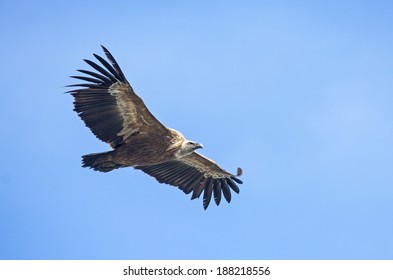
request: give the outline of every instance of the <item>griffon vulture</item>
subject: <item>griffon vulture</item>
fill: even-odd
[[[69,86],[79,88],[68,91],[74,96],[74,110],[98,139],[110,144],[112,151],[83,155],[83,167],[88,167],[101,172],[106,172],[123,167],[132,167],[140,170],[155,178],[158,182],[172,185],[177,187],[187,194],[193,192],[191,199],[199,198],[203,190],[203,207],[207,209],[213,193],[216,205],[220,204],[222,194],[229,204],[231,200],[231,188],[234,192],[239,193],[239,189],[236,183],[243,184],[237,177],[243,172],[238,168],[236,176],[222,169],[213,161],[195,152],[203,146],[196,142],[187,140],[180,132],[166,127],[152,115],[142,100],[133,90],[116,61],[109,51],[102,46],[108,61],[95,54],[95,58],[102,64],[101,66],[91,60],[83,60],[97,71],[76,70],[88,76],[70,76],[86,82]]]

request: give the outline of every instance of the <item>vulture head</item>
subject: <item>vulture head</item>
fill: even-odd
[[[180,157],[190,154],[195,150],[198,149],[203,148],[203,145],[199,143],[193,141],[185,140],[181,145],[180,149],[178,150],[177,155]]]

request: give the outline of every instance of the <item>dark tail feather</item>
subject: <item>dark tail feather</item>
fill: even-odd
[[[118,164],[112,161],[112,152],[105,152],[103,153],[98,153],[90,154],[82,156],[83,167],[88,167],[97,171],[104,172],[108,172],[114,169],[124,167],[124,165]]]

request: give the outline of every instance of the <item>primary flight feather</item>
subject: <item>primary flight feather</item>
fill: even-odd
[[[191,199],[199,198],[203,191],[203,202],[204,210],[208,207],[213,194],[216,205],[220,205],[222,194],[229,204],[231,200],[231,190],[239,194],[239,189],[237,185],[243,182],[236,177],[241,175],[242,171],[239,167],[236,176],[222,169],[213,161],[195,152],[203,146],[196,142],[187,140],[180,132],[166,127],[152,115],[140,97],[134,92],[114,58],[108,50],[102,46],[108,61],[94,53],[95,57],[103,66],[89,60],[83,60],[96,71],[77,70],[87,76],[70,76],[85,82],[69,86],[79,88],[69,91],[74,96],[74,109],[87,126],[97,138],[110,144],[112,151],[83,155],[83,167],[88,167],[101,172],[108,172],[114,169],[125,167],[131,167],[141,170],[159,181],[177,187],[187,194],[192,193]]]

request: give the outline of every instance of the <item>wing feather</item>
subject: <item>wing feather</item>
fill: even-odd
[[[216,205],[219,205],[221,200],[221,185],[220,180],[215,180],[214,183],[213,189],[214,193],[214,197]]]
[[[207,181],[205,185],[204,191],[203,202],[203,206],[205,210],[206,210],[210,203],[213,189],[214,181],[211,176],[206,180]]]
[[[202,174],[199,174],[199,175],[195,177],[195,181],[192,182],[188,185],[187,189],[184,190],[185,193],[188,194],[194,191],[194,189],[198,187],[205,178],[204,177]]]
[[[226,180],[222,179],[221,181],[220,179],[222,192],[224,196],[224,197],[229,204],[231,200],[231,193]]]
[[[103,68],[94,62],[90,60],[86,59],[84,59],[84,61],[97,71],[99,72],[110,79],[112,83],[116,83],[117,81],[114,76],[107,71]]]
[[[112,55],[105,47],[101,45],[102,48],[106,56],[111,63],[113,67],[116,71],[120,77],[120,80],[126,81],[125,75],[123,73],[115,59]]]
[[[226,181],[230,188],[237,193],[239,193],[239,189],[238,186],[231,180],[234,180],[234,178],[227,178]]]
[[[106,61],[100,56],[96,54],[93,54],[96,59],[100,61],[100,62],[119,82],[120,80],[121,82],[122,78],[116,70]]]
[[[93,83],[99,84],[103,83],[103,81],[99,79],[87,77],[81,76],[69,76],[72,78],[78,79]]]
[[[201,181],[200,180],[199,184],[198,184],[194,187],[193,192],[191,199],[192,200],[200,197],[201,194],[205,187],[205,179]]]
[[[102,81],[101,82],[109,84],[111,84],[111,80],[105,76],[91,71],[86,70],[82,70],[80,69],[78,70],[77,71],[93,77],[97,78]]]
[[[204,178],[203,176],[198,170],[194,170],[193,172],[189,174],[189,178],[188,179],[185,183],[178,186],[185,194],[189,194],[193,189],[195,183],[195,185],[198,183]]]

